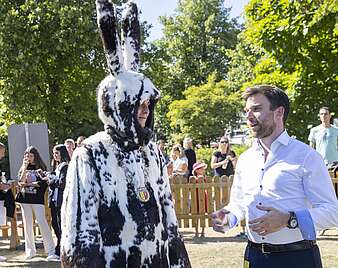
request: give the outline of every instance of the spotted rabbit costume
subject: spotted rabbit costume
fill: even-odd
[[[160,93],[148,78],[137,72],[139,64],[140,33],[136,5],[130,1],[126,4],[123,14],[123,39],[121,48],[116,33],[116,22],[113,4],[108,1],[96,0],[97,18],[110,73],[98,86],[98,98],[99,116],[105,126],[105,131],[97,133],[84,141],[85,145],[76,149],[69,165],[62,209],[62,235],[61,246],[63,267],[93,268],[98,267],[114,267],[118,268],[129,267],[190,267],[188,256],[182,239],[178,232],[177,222],[165,167],[165,160],[151,139],[154,107]],[[145,128],[141,127],[137,119],[137,109],[144,100],[150,100],[149,113]]]

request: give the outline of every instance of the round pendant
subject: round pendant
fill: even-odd
[[[138,193],[138,196],[141,202],[148,202],[150,197],[149,194],[148,190],[144,187],[141,187],[137,189]]]

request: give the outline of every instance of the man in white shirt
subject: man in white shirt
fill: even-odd
[[[314,268],[322,267],[320,254],[316,242],[316,230],[338,226],[338,202],[336,198],[330,177],[321,156],[309,146],[290,137],[285,130],[285,125],[289,111],[289,100],[286,94],[279,88],[267,85],[262,85],[246,89],[243,95],[246,101],[246,110],[247,123],[255,139],[251,148],[242,154],[238,160],[229,203],[226,207],[213,213],[213,228],[217,231],[224,232],[233,227],[245,217],[248,228],[248,243],[245,254],[244,261],[245,267],[255,268],[264,267],[276,268],[280,267],[297,268],[301,267]]]
[[[315,148],[322,156],[325,162],[328,166],[338,162],[337,139],[338,141],[338,128],[330,124],[331,115],[328,107],[322,107],[319,111],[319,117],[321,121],[321,124],[313,128],[311,128],[310,133],[308,138],[311,147]]]

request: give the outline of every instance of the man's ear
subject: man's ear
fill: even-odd
[[[274,111],[275,118],[282,121],[283,123],[283,119],[285,111],[284,107],[280,106],[281,107],[276,108]]]

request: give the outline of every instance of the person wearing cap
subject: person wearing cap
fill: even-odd
[[[243,93],[243,97],[246,101],[245,110],[248,125],[255,139],[249,149],[240,155],[237,164],[228,205],[212,214],[212,222],[214,230],[224,232],[235,226],[237,222],[245,218],[248,232],[248,242],[244,256],[244,267],[259,268],[263,267],[314,268],[321,268],[322,264],[319,249],[316,243],[316,230],[338,226],[338,203],[328,171],[320,154],[309,146],[289,136],[285,127],[290,108],[289,99],[285,92],[275,86],[267,85],[261,85],[247,88]]]
[[[206,164],[198,161],[199,162],[194,163],[192,172],[194,177],[190,177],[190,182],[194,179],[197,184],[200,178],[201,179],[205,182],[206,182],[205,174],[207,167],[207,165]],[[200,211],[199,204],[200,204],[199,199],[199,191],[202,191],[202,189],[196,189],[196,196],[197,212],[198,214],[203,213]],[[205,210],[206,213],[207,211],[207,205],[208,201],[207,194],[207,190],[204,190]],[[195,228],[195,235],[197,238],[198,234],[198,221]],[[204,237],[204,233],[205,227],[202,227],[201,233],[201,237]]]

